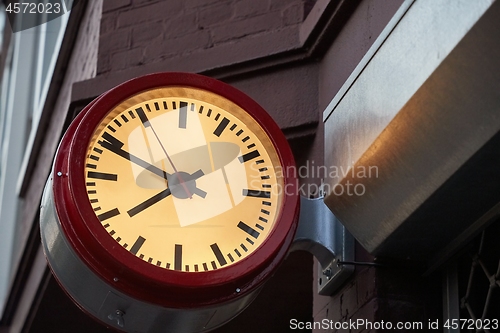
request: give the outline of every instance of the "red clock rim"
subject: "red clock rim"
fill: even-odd
[[[132,79],[104,93],[83,111],[72,124],[63,138],[57,153],[53,173],[61,171],[68,177],[54,177],[54,195],[57,211],[63,231],[71,246],[83,262],[104,281],[115,288],[135,298],[158,305],[178,308],[209,305],[229,301],[253,290],[275,271],[279,263],[283,260],[292,241],[297,224],[298,208],[297,180],[294,174],[289,175],[284,172],[284,187],[291,192],[285,193],[282,207],[273,230],[265,241],[248,257],[229,266],[212,271],[191,273],[165,269],[154,266],[133,255],[117,244],[101,225],[87,198],[84,175],[85,161],[88,143],[95,129],[107,113],[126,98],[146,90],[168,86],[187,86],[206,90],[221,95],[246,110],[259,124],[267,134],[276,148],[284,171],[295,165],[293,156],[287,141],[277,125],[262,107],[244,93],[218,80],[192,73],[156,73]]]

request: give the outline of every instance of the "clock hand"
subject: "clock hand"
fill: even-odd
[[[171,190],[172,194],[176,197],[180,199],[185,199],[188,197],[183,195],[187,194],[182,188],[180,193],[177,187],[182,184],[180,180],[181,175],[183,177],[184,183],[192,193],[204,198],[206,197],[207,193],[196,186],[196,183],[192,182],[193,181],[200,178],[200,177],[204,176],[204,172],[200,169],[199,170],[191,174],[186,173],[181,171],[177,174],[172,175],[169,179],[169,183]]]
[[[165,179],[171,175],[159,168],[122,149],[118,146],[112,143],[105,141],[100,141],[99,144],[104,148],[132,162],[161,177]],[[107,140],[108,140],[104,135],[102,136]],[[106,134],[108,133],[103,133]]]
[[[130,217],[132,217],[172,194],[170,188],[166,188],[166,189],[162,191],[150,198],[144,201],[138,205],[127,211]],[[189,181],[195,180],[203,176],[204,176],[204,172],[200,169],[199,170],[190,175],[186,178]],[[207,193],[197,187],[194,192],[204,198]]]
[[[181,185],[190,199],[192,199],[192,195],[185,184],[185,183],[175,166],[169,155],[166,150],[158,136],[151,123],[147,117],[142,107],[136,109],[136,111],[142,123],[145,128],[150,127],[153,133],[161,147],[169,162],[174,170],[174,171],[179,177],[179,178]]]
[[[150,198],[144,201],[138,205],[131,209],[127,211],[127,212],[131,218],[132,217],[137,214],[148,208],[158,202],[167,197],[171,194],[169,187]]]

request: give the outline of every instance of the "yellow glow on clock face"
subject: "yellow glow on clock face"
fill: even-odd
[[[260,126],[248,113],[227,99],[203,90],[187,87],[166,87],[146,91],[127,99],[111,110],[96,129],[89,144],[85,170],[86,187],[90,203],[103,227],[116,242],[136,256],[151,264],[167,269],[194,272],[213,270],[228,266],[241,260],[257,249],[269,235],[272,230],[281,207],[283,182],[279,159],[272,143]]]

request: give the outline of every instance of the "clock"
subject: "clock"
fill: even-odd
[[[292,241],[297,224],[298,210],[297,182],[292,153],[279,127],[259,105],[240,91],[215,79],[189,73],[158,73],[137,78],[113,88],[89,104],[75,119],[62,139],[42,201],[41,220],[42,243],[50,266],[57,280],[69,296],[85,311],[105,324],[129,332],[154,332],[158,331],[195,332],[208,331],[225,323],[245,308],[256,296],[263,284],[274,272],[285,256]]]

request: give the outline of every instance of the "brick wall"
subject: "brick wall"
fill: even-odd
[[[284,29],[297,27],[303,21],[305,8],[310,8],[311,0],[142,0],[105,0],[103,6],[103,12],[99,45],[98,75],[162,61],[169,58],[175,58],[219,48],[231,52],[231,45],[237,44],[243,39],[252,39]]]

